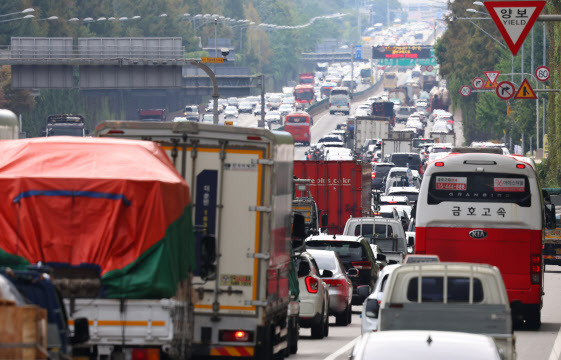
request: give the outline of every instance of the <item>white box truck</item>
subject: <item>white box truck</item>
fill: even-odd
[[[95,136],[151,140],[161,144],[173,163],[190,187],[194,213],[195,239],[199,241],[206,236],[215,236],[217,257],[215,280],[203,281],[196,275],[192,283],[199,295],[199,301],[194,305],[193,356],[239,356],[269,359],[276,355],[287,354],[289,334],[295,332],[287,324],[289,302],[288,269],[291,258],[289,249],[291,218],[294,143],[291,134],[255,128],[229,127],[189,122],[177,123],[122,121],[105,121],[96,128]]]

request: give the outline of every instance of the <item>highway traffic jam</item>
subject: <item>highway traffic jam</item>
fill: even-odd
[[[533,342],[556,305],[544,305],[551,273],[546,275],[545,266],[560,264],[561,238],[557,233],[556,194],[540,187],[535,159],[510,153],[506,144],[496,141],[465,143],[461,120],[452,108],[447,84],[433,65],[390,66],[319,62],[313,70],[286,84],[282,92],[265,94],[265,122],[260,128],[261,97],[219,99],[220,122],[215,125],[212,100],[202,112],[198,104],[185,105],[184,114],[170,121],[152,118],[103,121],[88,135],[79,115],[48,116],[44,138],[0,140],[0,181],[5,194],[0,205],[1,252],[0,295],[12,310],[0,304],[1,317],[15,316],[15,308],[34,313],[14,327],[29,327],[37,356],[25,357],[14,349],[27,340],[7,337],[0,346],[0,358],[154,359],[224,357],[318,359],[538,359]],[[434,41],[435,29],[425,24],[398,25],[370,31],[371,42],[418,46]],[[547,325],[548,339],[543,351],[549,355],[557,329]],[[0,110],[3,123],[18,122],[13,112]]]

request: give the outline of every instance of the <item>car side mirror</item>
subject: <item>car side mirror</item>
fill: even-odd
[[[330,278],[334,276],[332,275],[334,275],[332,271],[327,269],[324,269],[321,274],[321,277],[324,278]]]
[[[379,313],[380,305],[378,302],[378,299],[372,299],[366,302],[366,304],[365,315],[370,318],[378,318]]]
[[[356,277],[360,274],[359,273],[358,269],[354,268],[351,268],[347,270],[347,276],[352,277]]]
[[[321,226],[323,227],[327,227],[328,225],[328,214],[322,214],[321,219]]]
[[[217,256],[216,251],[216,239],[211,236],[206,236],[201,239],[201,247],[200,254],[201,260],[200,277],[205,281],[210,280],[214,280],[216,276],[216,266],[214,265]]]
[[[546,204],[545,207],[545,214],[546,228],[549,229],[556,229],[556,222],[555,205],[553,204]]]
[[[74,335],[70,339],[71,344],[81,344],[86,342],[90,339],[88,318],[78,318],[74,320]]]
[[[382,254],[377,254],[376,256],[376,260],[381,261],[385,261],[386,259],[386,255]]]

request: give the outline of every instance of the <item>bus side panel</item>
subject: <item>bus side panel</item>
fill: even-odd
[[[536,244],[540,244],[541,230],[516,229],[482,228],[488,235],[482,239],[474,239],[468,235],[471,231],[479,228],[421,227],[416,227],[415,249],[418,254],[437,254],[441,261],[483,263],[497,266],[501,272],[506,287],[510,302],[519,301],[523,303],[540,303],[540,285],[532,285],[530,279],[530,255],[538,255],[542,252]]]

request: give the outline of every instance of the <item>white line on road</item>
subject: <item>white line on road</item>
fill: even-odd
[[[358,337],[357,337],[345,345],[338,350],[327,357],[323,360],[334,360],[338,357],[346,352],[353,347],[360,337],[359,335]]]
[[[552,349],[551,353],[549,357],[549,360],[557,360],[561,359],[561,329],[560,329],[557,336]]]

